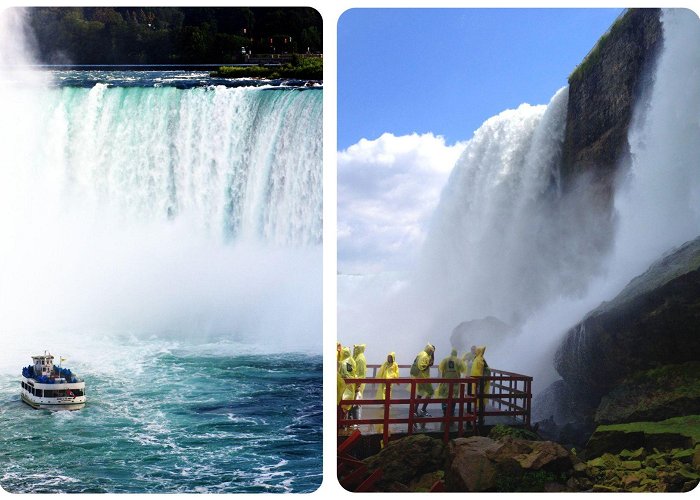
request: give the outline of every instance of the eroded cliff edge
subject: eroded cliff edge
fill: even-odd
[[[655,60],[663,40],[660,9],[629,9],[619,18],[569,77],[569,95],[566,126],[562,157],[561,183],[564,191],[571,189],[580,175],[590,176],[603,202],[611,202],[616,174],[619,168],[624,168],[630,151],[627,135],[635,104],[649,86]]]

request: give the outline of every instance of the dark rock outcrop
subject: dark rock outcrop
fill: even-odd
[[[621,162],[630,155],[627,134],[635,102],[646,88],[657,52],[662,40],[662,32],[659,9],[629,9],[599,41],[586,58],[569,77],[569,97],[562,163],[561,181],[565,191],[572,186],[575,179],[583,173],[591,175],[603,201],[611,202],[616,172]]]
[[[559,426],[571,422],[579,422],[584,421],[591,412],[589,407],[579,408],[579,402],[574,399],[572,388],[563,380],[557,380],[533,397],[532,412],[532,422],[538,422],[542,421],[546,426],[549,421]]]
[[[492,316],[483,318],[462,322],[453,329],[450,339],[452,347],[456,348],[460,351],[469,351],[472,345],[500,344],[501,342],[506,341],[509,336],[515,332],[511,326]]]
[[[625,379],[638,372],[667,365],[696,361],[700,352],[700,337],[697,333],[700,322],[700,237],[664,257],[652,265],[647,272],[636,278],[613,300],[598,307],[567,333],[555,356],[555,367],[571,390],[574,399],[593,409],[597,407],[602,397],[609,393]]]
[[[678,416],[700,414],[700,361],[694,361],[682,364],[669,365],[636,374],[626,379],[603,397],[595,415],[595,421],[599,424],[636,422],[641,421],[659,421]]]

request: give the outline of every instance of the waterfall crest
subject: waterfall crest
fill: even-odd
[[[0,132],[6,157],[0,168],[0,231],[7,236],[0,244],[0,325],[9,337],[19,332],[75,332],[131,333],[213,341],[218,338],[256,342],[281,350],[319,351],[322,303],[322,90],[209,86],[188,88],[112,85],[107,74],[103,82],[84,86],[3,82],[0,94],[5,109],[0,118]]]
[[[91,88],[17,89],[18,115],[32,118],[23,122],[25,138],[15,142],[15,167],[3,169],[5,176],[16,178],[18,168],[25,170],[23,191],[52,204],[42,208],[54,214],[72,207],[101,219],[107,212],[126,223],[171,219],[181,216],[191,218],[197,227],[220,237],[256,239],[277,245],[320,245],[322,228],[321,157],[321,91],[271,90],[219,87],[184,90],[173,88],[112,87],[100,82]],[[5,137],[17,136],[17,115],[4,117],[2,129]]]

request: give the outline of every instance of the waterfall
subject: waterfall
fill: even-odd
[[[376,352],[396,351],[399,359],[410,360],[427,341],[438,346],[438,359],[451,348],[453,329],[462,322],[494,317],[511,326],[509,334],[471,340],[488,345],[486,356],[491,365],[534,376],[536,392],[558,377],[551,361],[564,333],[600,303],[613,298],[632,279],[646,269],[661,254],[700,234],[700,32],[697,17],[687,9],[663,10],[664,44],[653,70],[653,84],[636,104],[628,138],[632,155],[617,180],[612,211],[599,200],[586,175],[579,178],[573,189],[562,192],[559,188],[559,166],[566,116],[567,88],[558,91],[547,106],[522,105],[487,120],[468,143],[444,189],[417,266],[401,276],[378,276],[344,284],[357,297],[370,296],[363,304],[342,304],[354,317],[343,319],[343,330],[381,339],[390,331],[395,336],[375,342]]]
[[[662,12],[664,44],[654,69],[653,85],[636,104],[628,138],[632,155],[628,171],[620,167],[612,214],[601,213],[594,196],[586,197],[585,177],[573,197],[556,192],[558,155],[565,108],[556,104],[557,98],[567,99],[561,90],[545,111],[525,106],[490,119],[475,135],[461,159],[457,163],[436,214],[434,228],[426,245],[422,283],[430,288],[437,319],[429,328],[449,344],[446,333],[461,321],[492,315],[518,328],[509,340],[483,339],[483,343],[490,344],[491,363],[534,376],[540,389],[557,377],[550,363],[563,334],[603,301],[612,299],[625,285],[664,253],[700,234],[700,23],[690,10],[670,9]],[[601,245],[601,230],[613,220],[610,245]],[[545,141],[535,139],[542,127],[555,133],[540,135]],[[539,152],[541,159],[530,160],[531,152]],[[547,125],[546,114],[558,115]]]
[[[180,216],[192,218],[195,226],[222,237],[257,239],[279,245],[318,245],[321,240],[321,91],[253,90],[246,88],[196,88],[185,91],[174,88],[127,88],[98,83],[90,89],[72,87],[20,90],[18,115],[32,114],[23,131],[23,151],[14,146],[15,161],[25,168],[22,192],[30,192],[53,206],[38,207],[47,212],[56,212],[69,205],[100,218],[108,211],[125,223],[163,220]],[[3,137],[17,136],[16,116],[6,116],[2,123]],[[15,178],[18,170],[5,168],[4,174]]]
[[[535,311],[561,295],[582,294],[590,276],[600,272],[600,251],[590,248],[596,225],[580,217],[579,209],[588,201],[580,190],[565,197],[559,191],[559,169],[568,95],[567,87],[558,91],[547,106],[521,105],[518,109],[506,111],[486,121],[473,137],[456,165],[444,190],[426,242],[418,275],[419,288],[432,290],[423,301],[430,301],[439,319],[432,328],[444,338],[459,322],[491,316],[517,327]]]
[[[2,81],[0,131],[4,160],[0,166],[0,232],[0,328],[8,338],[20,332],[119,332],[207,340],[224,338],[255,342],[270,348],[319,351],[321,340],[322,136],[322,89],[308,89],[199,86],[183,89],[155,82],[114,83],[109,72],[97,83],[75,86],[51,82]]]
[[[615,207],[620,219],[620,229],[617,236],[613,263],[618,275],[616,285],[623,286],[631,279],[642,272],[663,253],[700,235],[700,23],[696,14],[686,9],[664,9],[661,18],[663,29],[663,49],[654,73],[654,81],[648,100],[637,105],[629,135],[629,139],[633,161],[630,169],[621,180],[615,200]]]

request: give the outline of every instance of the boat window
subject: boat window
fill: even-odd
[[[84,394],[82,389],[71,389],[71,391],[75,397],[83,396]]]
[[[45,392],[41,389],[37,389],[36,392],[38,397],[43,397],[43,392]]]
[[[31,387],[31,391],[32,395],[35,395],[35,391],[34,387]]]
[[[46,390],[44,391],[45,397],[50,398],[56,397],[55,393],[58,391],[52,390]]]

